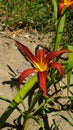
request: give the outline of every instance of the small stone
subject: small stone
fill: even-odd
[[[0,31],[3,31],[5,28],[5,26],[1,24],[0,25]]]

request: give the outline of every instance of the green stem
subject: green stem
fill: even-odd
[[[61,97],[60,96],[58,97],[52,97],[45,100],[47,101],[42,102],[35,110],[32,114],[34,114],[39,110],[46,104],[56,100],[63,99],[69,99],[70,101],[73,100],[73,97],[69,96],[65,96]]]
[[[27,119],[24,124],[24,130],[28,130],[29,119]]]
[[[57,11],[58,9],[57,0],[52,0],[52,4],[54,9],[54,16],[57,21]]]
[[[65,13],[60,19],[58,22],[57,26],[56,37],[55,47],[55,51],[57,51],[59,48],[62,35],[64,27],[65,19]]]

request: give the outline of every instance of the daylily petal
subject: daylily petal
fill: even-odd
[[[60,2],[58,6],[58,19],[61,15],[62,10],[65,6],[64,2]]]
[[[62,65],[57,62],[53,62],[49,64],[48,68],[56,68],[64,78],[65,75],[64,70],[62,66]]]
[[[23,54],[27,56],[27,59],[28,57],[30,61],[34,63],[38,63],[38,60],[29,49],[30,48],[28,48],[19,42],[20,41],[15,40],[17,47],[20,49]]]
[[[73,0],[62,0],[59,2],[58,9],[58,16],[59,18],[64,7],[66,8],[67,7],[71,7],[72,10],[73,8]]]
[[[73,4],[73,0],[63,0],[65,5],[68,6],[72,5]]]
[[[48,53],[45,59],[45,63],[47,63],[47,64],[56,57],[63,53],[69,53],[71,51],[67,50],[62,50],[64,49],[60,50]]]
[[[40,62],[44,60],[46,52],[44,49],[42,50],[37,50],[37,51],[36,55]]]
[[[72,10],[73,8],[73,4],[69,7],[71,7]]]
[[[38,72],[38,81],[41,88],[44,94],[45,97],[46,95],[46,85],[47,75],[47,71],[43,71],[45,72]]]
[[[16,87],[19,87],[22,82],[26,77],[32,73],[35,73],[36,71],[37,70],[33,68],[29,68],[29,69],[24,70],[20,75],[18,79],[18,86]]]

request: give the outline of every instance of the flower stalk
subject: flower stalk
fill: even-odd
[[[49,52],[45,49],[40,49],[38,48],[35,55],[32,53],[30,49],[18,41],[13,39],[15,42],[15,44],[17,47],[19,49],[32,65],[31,67],[21,72],[18,78],[17,89],[18,87],[17,93],[13,99],[14,100],[10,101],[4,98],[0,98],[1,99],[6,101],[10,103],[8,107],[1,117],[0,118],[0,128],[1,130],[5,123],[5,122],[12,112],[16,109],[18,110],[24,119],[23,125],[24,129],[25,130],[27,130],[29,124],[30,118],[36,119],[35,120],[43,129],[45,122],[42,124],[35,116],[41,111],[40,115],[47,115],[46,111],[44,110],[50,110],[46,108],[48,103],[50,106],[50,102],[54,102],[59,100],[60,99],[65,99],[72,100],[73,102],[73,97],[66,96],[60,97],[61,96],[55,97],[50,95],[49,92],[50,88],[52,85],[54,86],[60,82],[65,75],[64,68],[65,68],[70,72],[67,72],[68,76],[67,82],[68,82],[67,84],[70,88],[70,81],[72,73],[73,64],[72,60],[73,54],[69,55],[69,62],[68,66],[64,66],[64,64],[59,63],[58,58],[59,59],[61,54],[65,53],[69,53],[73,50],[71,47],[71,50],[71,51],[69,51],[70,49],[70,48],[68,48],[69,50],[65,49],[60,49],[60,45],[64,28],[65,21],[67,8],[69,7],[73,9],[73,0],[60,0],[60,2],[57,0],[51,0],[54,10],[54,16],[57,24],[56,25],[56,36],[55,40],[54,49],[52,52]],[[31,94],[30,93],[29,98],[31,97],[31,99],[29,99],[28,100],[28,108],[27,110],[25,105],[24,107],[24,102],[23,100],[29,93],[31,89]],[[24,81],[26,77],[27,77],[32,74],[34,74],[26,83],[21,87],[22,82]],[[17,106],[21,103],[23,106],[24,110],[23,111]],[[38,86],[39,90],[37,92],[37,88]],[[57,60],[55,60],[53,59],[57,58]],[[32,93],[32,89],[33,87],[33,91]],[[37,105],[36,107],[35,109],[35,105]],[[37,115],[40,117],[42,116]],[[69,88],[68,91],[69,93]],[[59,71],[59,75],[58,73]],[[37,104],[38,102],[38,106]],[[47,1],[48,3],[48,0]],[[49,95],[51,96],[48,96]]]
[[[52,0],[52,3],[54,11],[54,16],[57,21],[57,17],[58,7],[57,0]]]
[[[63,15],[60,19],[57,24],[56,37],[54,50],[56,51],[60,48],[60,44],[61,40],[64,27],[65,21],[65,19],[66,15],[64,13]]]
[[[31,119],[26,119],[28,120],[24,121],[24,130],[28,130],[29,120]]]

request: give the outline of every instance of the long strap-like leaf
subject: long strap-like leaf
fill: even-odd
[[[32,89],[32,87],[35,85],[35,83],[37,82],[37,76],[35,75],[31,77],[23,86],[19,91],[19,94],[17,93],[16,95],[4,113],[3,113],[3,115],[0,117],[0,129],[3,127],[4,124],[7,119],[13,111],[16,108],[21,101],[21,98],[23,99],[23,98],[25,98],[25,97],[29,91]],[[21,95],[21,98],[20,98]],[[19,95],[20,95],[20,96]]]

